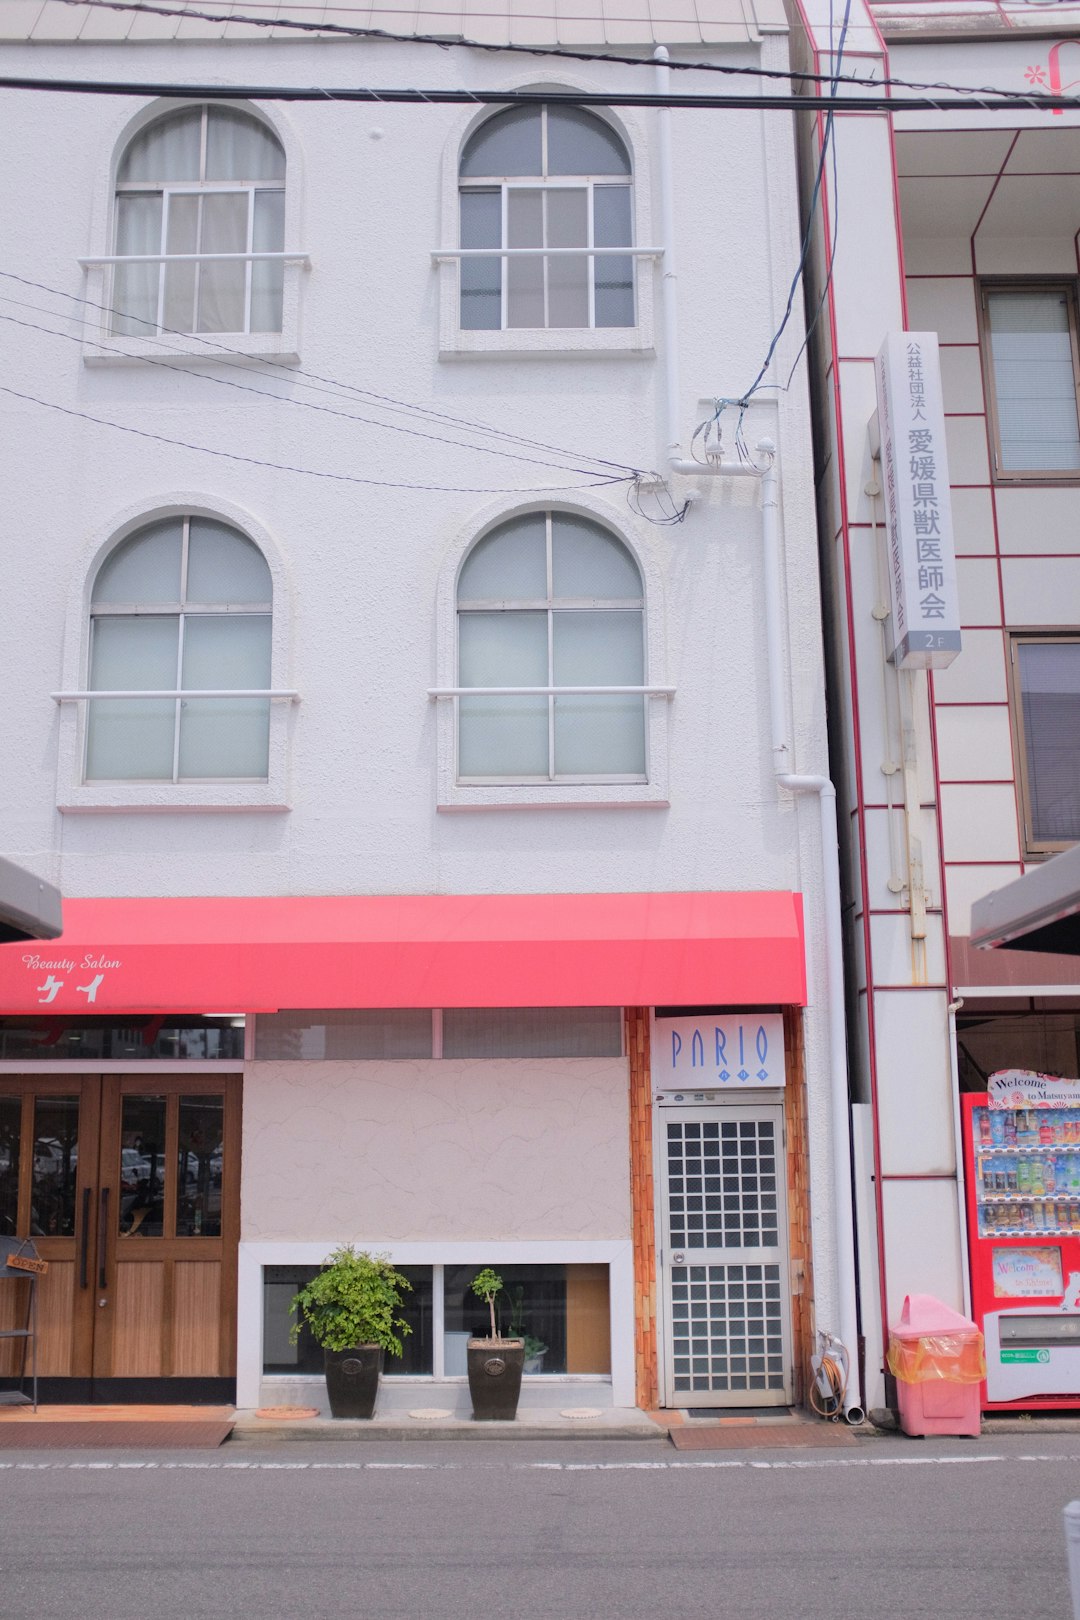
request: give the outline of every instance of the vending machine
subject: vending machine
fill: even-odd
[[[985,1410],[1080,1407],[1080,1081],[1010,1069],[990,1076],[987,1093],[962,1096],[973,1315],[984,1335],[987,1372],[984,1394]]]

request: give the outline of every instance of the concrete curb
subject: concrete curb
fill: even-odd
[[[324,1419],[304,1421],[242,1420],[235,1424],[229,1443],[258,1444],[265,1442],[332,1442],[529,1441],[561,1442],[582,1440],[668,1442],[668,1429],[653,1423],[613,1424],[595,1419],[546,1424],[458,1421],[387,1423]]]

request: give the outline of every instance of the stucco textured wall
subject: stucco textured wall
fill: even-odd
[[[623,1059],[438,1061],[362,1063],[256,1063],[245,1081],[242,1205],[242,1239],[445,1241],[472,1239],[623,1239],[630,1235],[628,1072]]]

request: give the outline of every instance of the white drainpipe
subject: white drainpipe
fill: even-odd
[[[678,369],[677,276],[671,143],[671,109],[658,109],[663,264],[662,301],[668,468],[671,473],[701,477],[759,477],[762,491],[762,535],[770,727],[774,775],[778,786],[796,794],[815,794],[818,800],[822,849],[822,884],[830,1074],[830,1116],[833,1171],[833,1232],[837,1281],[838,1336],[848,1353],[849,1374],[845,1399],[845,1417],[854,1424],[863,1420],[857,1353],[858,1340],[842,928],[836,790],[828,776],[794,774],[786,714],[784,670],[785,633],[779,543],[778,467],[775,444],[764,438],[756,447],[762,463],[725,462],[717,452],[702,462],[682,457]],[[659,46],[654,53],[657,94],[666,96],[671,91],[667,49]]]

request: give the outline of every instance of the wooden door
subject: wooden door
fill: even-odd
[[[38,1284],[39,1372],[47,1377],[86,1378],[91,1373],[93,1316],[89,1255],[94,1236],[93,1190],[96,1185],[100,1111],[100,1083],[95,1077],[68,1076],[0,1077],[0,1235],[29,1237],[49,1268]],[[25,1307],[24,1285],[7,1278],[0,1286],[0,1327],[21,1326]],[[0,1341],[0,1377],[11,1377],[19,1371],[22,1341]]]
[[[93,1369],[95,1379],[223,1378],[235,1374],[236,1265],[239,1216],[240,1081],[213,1076],[125,1077],[105,1078],[102,1101]]]
[[[183,1380],[186,1396],[196,1392],[189,1380],[230,1380],[235,1374],[236,1261],[239,1230],[240,1079],[233,1076],[131,1074],[123,1076],[0,1076],[0,1234],[29,1237],[50,1268],[39,1284],[39,1371],[59,1399],[170,1399]],[[20,1325],[24,1294],[20,1283],[0,1284],[0,1326]],[[0,1341],[0,1381],[19,1372],[20,1341]]]

